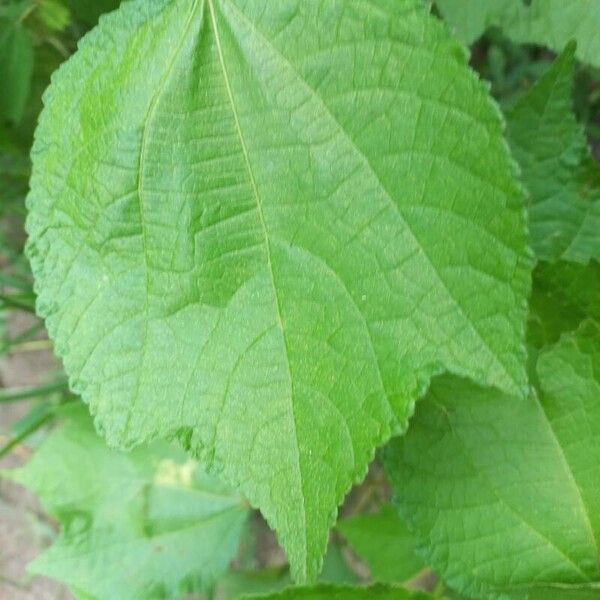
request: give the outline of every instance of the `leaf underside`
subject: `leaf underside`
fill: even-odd
[[[431,565],[451,586],[477,598],[591,598],[600,591],[600,383],[600,329],[592,322],[584,323],[576,333],[564,335],[556,345],[541,351],[537,363],[538,393],[525,400],[494,393],[453,377],[437,380],[427,398],[420,403],[406,438],[393,443],[386,457],[386,469],[393,481],[398,507],[417,536]]]
[[[530,263],[521,191],[503,138],[500,114],[467,64],[464,51],[417,0],[282,0],[268,7],[260,0],[133,0],[102,20],[55,78],[46,98],[33,152],[34,169],[28,207],[29,254],[36,279],[39,307],[76,392],[81,393],[110,444],[127,447],[159,437],[178,437],[212,470],[237,487],[262,511],[287,551],[296,580],[312,579],[318,571],[336,509],[353,482],[362,479],[376,447],[403,430],[431,376],[445,370],[516,394],[525,392],[523,329]]]

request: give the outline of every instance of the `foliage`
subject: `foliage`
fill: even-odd
[[[574,40],[578,43],[577,52],[578,58],[600,68],[600,39],[597,33],[600,26],[600,0],[582,0],[566,2],[562,0],[533,0],[529,2],[522,0],[435,0],[444,17],[466,43],[472,43],[490,27],[497,26],[516,43],[546,46],[557,52],[561,52],[570,40]]]
[[[577,122],[573,113],[572,86],[575,45],[570,44],[552,66],[526,94],[507,112],[509,140],[515,157],[521,166],[523,179],[530,193],[530,228],[532,245],[538,257],[545,260],[561,259],[587,263],[591,257],[600,261],[600,167],[592,156],[582,127]],[[557,153],[557,144],[561,151]]]
[[[178,597],[181,592],[195,585],[208,590],[226,569],[236,552],[249,509],[240,497],[206,474],[181,451],[160,442],[125,455],[109,449],[94,431],[87,411],[79,404],[66,413],[67,423],[49,436],[29,463],[23,468],[12,473],[11,478],[35,491],[48,511],[61,522],[62,532],[50,550],[31,563],[31,571],[63,581],[85,597],[121,600]]]
[[[402,582],[412,579],[426,566],[416,554],[416,542],[392,506],[386,505],[376,514],[360,514],[351,518],[341,520],[336,527],[345,537],[354,551],[368,564],[373,580],[383,582]]]
[[[566,335],[555,345],[543,350],[537,361],[536,374],[537,386],[527,400],[480,388],[463,380],[445,378],[435,382],[426,398],[420,402],[408,436],[393,442],[387,454],[387,472],[392,479],[400,511],[424,545],[427,561],[453,586],[474,597],[545,598],[550,592],[581,590],[585,595],[600,590],[600,566],[597,559],[600,540],[600,338],[597,324],[584,324],[577,333]]]
[[[339,0],[318,4],[286,0],[265,13],[262,2],[162,1],[129,3],[102,21],[52,82],[37,132],[28,225],[29,249],[42,314],[76,392],[81,393],[110,443],[126,447],[161,437],[180,437],[206,466],[237,487],[260,508],[287,551],[296,580],[312,580],[318,572],[337,507],[354,481],[362,478],[376,448],[405,429],[414,404],[432,376],[445,369],[516,394],[525,393],[523,318],[529,278],[522,197],[502,134],[499,114],[468,68],[463,52],[432,17],[413,1],[387,6],[365,3],[344,11]],[[339,54],[324,29],[346,40]],[[457,148],[456,135],[469,130],[469,143]],[[373,61],[373,49],[387,44],[390,50]],[[334,53],[336,67],[327,80],[322,79]],[[293,26],[284,37],[278,34],[294,14]],[[140,69],[140,59],[159,67]],[[355,61],[344,58],[351,47]],[[407,76],[396,77],[402,64]]]
[[[362,588],[338,587],[337,586],[319,586],[312,588],[296,588],[292,590],[288,590],[276,595],[265,595],[245,596],[246,600],[254,599],[275,600],[279,599],[284,600],[325,600],[327,599],[338,600],[427,600],[433,598],[427,594],[416,592],[412,593],[402,588],[379,585],[368,588]]]
[[[31,405],[0,450],[0,458],[26,441],[37,448],[28,465],[4,475],[32,489],[61,527],[55,542],[29,569],[66,583],[79,600],[209,599],[260,598],[582,600],[600,597],[600,235],[600,171],[587,141],[600,123],[599,0],[436,0],[437,10],[449,26],[428,13],[425,0],[128,0],[0,0],[0,356],[46,345],[40,319],[16,336],[4,328],[16,313],[39,311],[67,373],[52,374],[39,386],[0,390],[0,406],[21,401]],[[24,256],[22,222],[42,92],[64,59],[47,91],[35,139],[27,229],[35,286]],[[381,456],[395,496],[392,506],[380,464],[346,501],[334,530],[338,507],[353,484],[359,484],[375,456]],[[272,534],[252,506],[261,511],[288,555],[265,552]],[[474,46],[471,58],[452,32]]]

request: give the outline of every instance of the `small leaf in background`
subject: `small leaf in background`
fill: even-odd
[[[69,10],[63,3],[58,0],[38,0],[38,2],[35,14],[37,18],[48,29],[55,32],[61,32],[71,23],[71,15]]]
[[[111,445],[128,446],[178,435],[207,467],[240,489],[262,512],[286,550],[295,580],[315,580],[338,506],[351,486],[363,477],[377,447],[405,429],[414,404],[433,376],[446,369],[517,394],[526,392],[524,317],[530,277],[523,196],[505,143],[500,116],[485,87],[470,70],[463,49],[419,1],[278,0],[265,9],[264,0],[129,1],[103,19],[52,81],[37,133],[28,220],[29,248],[42,314],[75,389],[90,406]]]
[[[600,323],[600,264],[593,260],[586,265],[568,262],[547,263],[541,261],[534,270],[528,330],[528,341],[537,348],[556,343],[561,334],[576,330],[585,319],[591,318]]]
[[[580,60],[600,68],[600,0],[532,0],[528,3],[523,0],[435,0],[442,15],[465,43],[471,44],[490,27],[500,27],[503,33],[517,44],[535,44],[548,47],[556,52],[561,52],[570,40],[577,40],[577,56]]]
[[[377,585],[369,587],[346,587],[327,585],[319,585],[312,587],[300,587],[292,588],[276,594],[264,595],[250,595],[242,596],[240,600],[337,600],[433,600],[433,596],[422,592],[412,592],[400,587]]]
[[[577,123],[573,110],[573,77],[575,44],[570,44],[547,72],[507,112],[508,129],[507,133],[514,155],[521,167],[523,180],[530,194],[530,228],[532,245],[538,257],[544,260],[560,259],[585,263],[592,258],[600,260],[600,167],[590,151],[583,126]]]
[[[435,382],[426,399],[420,402],[406,438],[393,441],[386,456],[386,469],[392,481],[400,511],[414,529],[432,566],[451,586],[476,598],[547,598],[594,597],[600,590],[600,333],[596,324],[584,324],[576,333],[563,336],[558,344],[542,351],[536,367],[541,390],[524,401],[447,376]]]
[[[338,522],[336,529],[344,535],[353,551],[368,565],[373,580],[382,582],[393,583],[404,582],[411,579],[424,569],[426,565],[415,553],[416,543],[414,538],[409,532],[393,506],[386,505],[377,514],[363,514]]]
[[[30,92],[34,61],[34,49],[32,40],[29,34],[18,21],[12,18],[0,18],[0,119],[18,123],[22,118]]]
[[[112,11],[118,8],[122,0],[68,0],[68,4],[76,17],[91,27],[95,26],[98,20],[101,15]]]
[[[95,432],[86,409],[78,405],[62,410],[67,422],[48,437],[25,467],[4,474],[35,492],[49,513],[60,521],[61,532],[52,546],[29,566],[31,572],[48,576],[68,584],[77,593],[108,600],[155,599],[176,598],[184,591],[210,588],[225,570],[237,551],[238,543],[249,509],[239,496],[201,471],[183,452],[161,442],[126,455],[109,449]]]

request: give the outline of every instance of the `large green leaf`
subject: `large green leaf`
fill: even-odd
[[[541,391],[527,400],[514,398],[456,379],[446,378],[435,382],[428,397],[420,403],[406,438],[394,442],[386,458],[388,474],[392,478],[400,511],[415,531],[432,565],[451,585],[477,598],[592,598],[600,594],[600,351],[600,332],[595,324],[588,324],[541,353],[536,367]]]
[[[531,0],[529,4],[522,0],[435,0],[442,14],[463,40],[469,44],[474,41],[490,27],[495,26],[500,27],[505,35],[518,43],[544,45],[559,53],[571,39],[575,39],[578,44],[577,54],[578,58],[595,66],[600,66],[600,37],[598,33],[600,26],[600,0]]]
[[[425,566],[423,562],[416,554],[416,542],[392,506],[386,505],[377,514],[364,514],[340,521],[335,527],[343,534],[356,554],[368,564],[372,578],[376,581],[393,583],[407,581],[419,573]]]
[[[512,108],[507,111],[508,135],[515,157],[521,166],[523,179],[530,193],[530,228],[532,245],[539,258],[549,260],[561,259],[586,263],[591,257],[600,260],[600,167],[591,153],[583,127],[577,123],[572,106],[572,94],[575,45],[570,44],[552,66]]]
[[[240,497],[204,473],[180,451],[160,442],[128,454],[110,450],[94,431],[89,416],[78,408],[70,413],[66,424],[50,435],[27,465],[9,476],[37,493],[48,511],[60,521],[63,530],[51,548],[30,565],[30,571],[64,581],[79,595],[100,600],[141,600],[178,598],[183,590],[210,587],[227,567],[236,551],[249,508]]]
[[[33,70],[34,54],[33,43],[29,35],[22,26],[13,18],[17,15],[10,13],[6,18],[0,17],[0,119],[5,119],[16,123],[22,118],[29,95]]]
[[[530,260],[526,244],[522,196],[502,134],[501,120],[483,85],[467,67],[465,53],[418,0],[284,0],[267,5],[261,0],[145,0],[125,3],[82,42],[79,52],[54,78],[37,134],[28,225],[32,265],[37,280],[38,304],[76,391],[82,393],[110,443],[127,446],[159,437],[179,436],[212,470],[239,487],[263,512],[288,553],[295,579],[313,578],[318,570],[337,508],[352,483],[362,478],[377,446],[405,429],[414,404],[433,375],[446,370],[519,394],[525,389],[523,326]]]
[[[241,599],[288,600],[432,600],[433,596],[420,592],[411,592],[403,588],[378,585],[366,588],[356,587],[341,587],[330,585],[320,585],[310,588],[291,588],[279,593],[267,595],[246,595]]]

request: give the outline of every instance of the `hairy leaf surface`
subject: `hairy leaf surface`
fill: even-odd
[[[598,33],[600,26],[600,0],[533,0],[528,4],[523,0],[435,0],[443,16],[467,44],[472,43],[490,27],[495,26],[500,27],[505,35],[515,42],[547,46],[557,52],[561,52],[568,42],[573,39],[577,41],[577,55],[579,59],[596,67],[600,66],[600,37]]]
[[[95,432],[86,410],[70,411],[67,423],[49,436],[26,466],[10,474],[11,478],[35,492],[47,510],[61,522],[62,530],[54,545],[30,565],[30,571],[62,581],[83,597],[117,600],[179,598],[184,590],[210,587],[225,570],[235,554],[249,509],[240,497],[205,473],[181,451],[161,442],[123,454],[108,448]]]
[[[341,532],[348,541],[354,552],[367,563],[372,577],[376,581],[393,583],[406,581],[412,578],[425,568],[425,563],[416,555],[416,542],[414,538],[409,532],[393,506],[386,505],[377,514],[363,514],[338,522],[336,529]]]
[[[600,330],[591,322],[540,354],[537,364],[540,392],[523,401],[448,376],[434,383],[428,397],[419,404],[407,436],[393,443],[386,458],[388,473],[392,479],[400,512],[416,533],[433,568],[445,578],[449,584],[477,598],[592,598],[600,592],[600,423]]]
[[[354,481],[361,480],[376,447],[406,428],[408,418],[432,375],[445,370],[518,394],[525,389],[523,325],[529,274],[522,196],[504,140],[499,112],[467,65],[464,51],[417,0],[284,0],[268,4],[258,0],[137,0],[105,18],[53,81],[37,134],[28,225],[29,249],[39,294],[39,307],[76,391],[81,392],[110,443],[129,446],[158,437],[179,437],[213,470],[240,488],[277,531],[298,579],[315,577],[339,503]]]
[[[575,45],[570,44],[552,66],[512,108],[507,111],[508,135],[514,155],[521,167],[523,179],[530,194],[529,220],[532,245],[538,257],[547,260],[561,259],[586,263],[591,258],[600,260],[600,167],[591,153],[583,127],[577,123],[572,106],[574,57]]]

